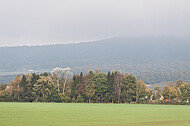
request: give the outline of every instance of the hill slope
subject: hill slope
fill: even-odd
[[[96,65],[127,64],[132,65],[141,64],[164,63],[168,62],[172,63],[177,62],[190,62],[190,43],[185,40],[174,39],[162,38],[160,39],[154,38],[127,39],[113,39],[105,40],[94,42],[74,44],[64,45],[57,45],[24,47],[0,47],[0,70],[16,70],[21,68],[34,69],[48,69],[52,67],[58,66],[62,67],[67,66],[73,67],[78,66],[91,65]]]
[[[118,69],[124,72],[130,72],[135,74],[141,72],[162,72],[185,71],[190,71],[190,42],[187,40],[168,38],[116,38],[114,39],[110,39],[92,42],[80,43],[76,44],[60,45],[36,46],[12,47],[0,47],[0,72],[11,71],[26,71],[30,69],[37,70],[48,70],[52,68],[57,66],[62,67],[71,67],[75,73],[82,71],[86,72],[90,69],[98,68],[103,70],[102,71],[114,70]]]

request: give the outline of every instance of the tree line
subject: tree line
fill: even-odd
[[[130,74],[126,73],[124,74],[118,71],[111,72],[105,73],[99,71],[93,72],[92,70],[87,74],[83,74],[82,72],[78,75],[72,75],[70,68],[55,68],[49,73],[43,73],[39,75],[34,73],[32,74],[25,74],[21,77],[19,74],[10,84],[4,84],[0,85],[0,101],[9,102],[61,102],[86,103],[179,103],[186,104],[190,98],[190,83],[185,83],[181,80],[177,81],[176,84],[173,82],[168,83],[163,90],[158,86],[154,87],[154,89],[150,89],[142,80],[137,81],[136,77]]]

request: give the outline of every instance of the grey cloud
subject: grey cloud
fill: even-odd
[[[28,45],[64,43],[68,43],[80,41],[84,41],[108,38],[109,37],[130,37],[153,36],[159,37],[160,36],[171,36],[183,38],[189,38],[190,32],[190,7],[189,9],[190,1],[188,0],[0,0],[0,46],[11,45]]]

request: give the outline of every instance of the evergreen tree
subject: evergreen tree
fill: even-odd
[[[115,97],[114,92],[114,73],[112,72],[113,73],[108,72],[107,76],[108,84],[108,93],[107,94],[109,98],[109,102],[112,102],[113,103]]]
[[[79,81],[79,85],[77,87],[78,95],[81,95],[81,97],[84,97],[85,93],[84,77],[82,71],[80,74]]]
[[[130,75],[126,74],[123,81],[122,95],[123,99],[124,102],[128,102],[129,103],[133,101],[133,102],[136,101],[136,91],[137,81],[135,77],[135,76]]]
[[[79,76],[77,75],[75,75],[74,74],[73,79],[71,83],[71,97],[72,101],[75,101],[77,97],[77,87],[79,84]]]
[[[108,100],[107,96],[108,90],[108,81],[106,75],[107,74],[102,73],[98,73],[96,74],[95,85],[95,98],[97,102],[107,102]]]
[[[27,97],[28,90],[27,89],[27,85],[28,83],[25,75],[23,75],[21,81],[22,92],[21,93],[21,98],[23,101],[27,101],[26,97]]]

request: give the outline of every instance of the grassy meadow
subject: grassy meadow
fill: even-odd
[[[73,126],[91,126],[89,125],[96,126],[147,126],[145,125],[153,126],[157,125],[174,126],[185,126],[190,125],[190,106],[172,105],[154,105],[132,104],[86,104],[80,103],[82,104],[70,103],[0,103],[0,126]]]

